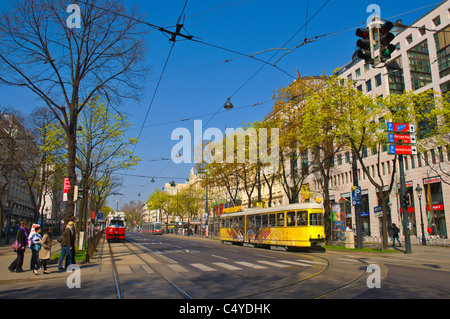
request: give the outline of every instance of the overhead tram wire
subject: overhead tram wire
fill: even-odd
[[[230,96],[232,97],[235,95],[253,79],[266,65],[270,65],[280,70],[282,70],[269,62],[278,54],[281,49],[275,49],[277,50],[268,61],[264,61],[264,64],[247,80]],[[290,43],[301,30],[332,0],[327,0],[296,32],[281,46],[283,48]],[[189,40],[196,42],[215,47],[219,49],[225,50],[229,52],[235,52],[233,53],[244,55],[236,51],[228,49],[214,45],[201,41],[194,39]],[[203,125],[205,129],[215,116],[219,113],[222,108],[222,104],[208,121]],[[169,162],[162,168],[158,175],[164,171],[168,166],[171,163]],[[193,139],[195,135],[194,131],[194,136],[190,138]],[[287,73],[284,70],[283,73]]]
[[[172,33],[172,37],[169,41],[173,42],[172,43],[164,65],[160,75],[159,79],[148,108],[146,114],[139,133],[137,139],[136,143],[134,146],[131,156],[133,156],[137,147],[140,138],[142,134],[143,129],[148,118],[148,116],[152,107],[157,93],[162,80],[164,74],[170,58],[172,54],[176,41],[176,35],[182,35],[178,32],[180,31],[179,24],[186,8],[188,0],[186,0],[184,6],[180,15],[177,22],[177,29],[175,33]],[[121,187],[122,187],[127,176],[128,167],[127,167],[121,183]],[[161,31],[162,27],[157,30]]]

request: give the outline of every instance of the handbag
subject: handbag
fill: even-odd
[[[22,247],[22,246],[16,239],[12,246],[13,250],[16,251]]]

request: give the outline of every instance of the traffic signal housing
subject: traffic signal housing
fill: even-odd
[[[396,37],[395,36],[394,34],[389,31],[391,31],[393,27],[393,23],[389,21],[387,21],[380,27],[379,31],[380,37],[379,41],[380,59],[383,63],[384,62],[391,58],[391,54],[395,51],[396,47],[395,45],[391,44],[392,40]]]
[[[372,58],[371,45],[371,41],[370,32],[369,28],[362,29],[360,28],[356,30],[356,36],[362,38],[358,40],[356,44],[359,49],[355,52],[354,56],[358,57],[359,59],[363,59],[367,64],[367,62],[371,62]]]
[[[410,205],[410,198],[408,194],[405,194],[403,197],[402,202],[403,200],[403,206],[405,207],[409,207]]]

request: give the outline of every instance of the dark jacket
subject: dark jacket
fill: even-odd
[[[393,228],[392,226],[393,236],[394,237],[399,237],[399,233],[400,229],[396,226],[394,226]]]
[[[61,246],[69,247],[71,246],[72,238],[72,233],[69,227],[66,227],[63,233],[61,242]]]
[[[20,246],[26,248],[28,244],[28,237],[27,239],[28,233],[27,235],[26,230],[21,227],[20,227],[16,235],[16,240],[22,245]]]

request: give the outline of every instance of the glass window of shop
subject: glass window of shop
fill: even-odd
[[[413,185],[412,181],[408,181],[407,183],[406,181],[406,189],[405,193],[409,200],[408,210],[408,214],[410,230],[410,235],[417,235],[417,228],[415,212],[414,196],[413,189],[412,185]],[[398,195],[398,199],[400,215],[401,225],[403,225],[403,210],[402,205],[400,185],[399,184]]]
[[[443,200],[443,194],[442,183],[440,177],[432,177],[423,180],[424,187],[425,203],[427,214],[428,225],[431,226],[434,224],[436,230],[436,234],[442,238],[446,238],[448,237],[447,233],[445,216],[445,212]],[[432,207],[430,210],[429,197],[431,200]]]
[[[369,199],[368,190],[362,190],[361,193],[361,223],[362,231],[364,236],[369,236],[371,235],[370,226],[370,216]]]
[[[343,201],[343,209],[345,221],[345,225],[350,227],[351,228],[353,224],[352,223],[352,212],[351,197],[351,193],[344,193],[340,196],[346,201]]]

